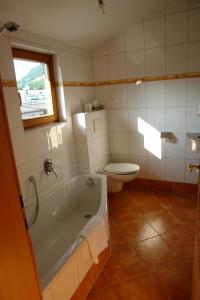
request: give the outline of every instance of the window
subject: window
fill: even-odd
[[[21,107],[21,114],[25,129],[26,128],[35,126],[40,125],[58,120],[58,115],[53,71],[52,57],[50,55],[33,52],[19,49],[13,49],[13,54],[14,66],[17,84],[18,94],[20,98]]]

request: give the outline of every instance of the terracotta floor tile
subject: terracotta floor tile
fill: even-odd
[[[127,244],[127,243],[120,232],[117,229],[117,227],[113,226],[110,228],[111,242],[111,249],[114,250],[121,248],[128,245]]]
[[[91,293],[88,295],[87,300],[118,300],[118,298],[115,291],[112,287],[108,287],[108,288],[101,289]]]
[[[103,288],[108,286],[109,284],[103,272],[101,272],[101,273],[97,279],[94,285],[93,286],[91,291],[94,292],[95,290]]]
[[[124,237],[129,243],[134,242],[141,241],[158,235],[158,233],[148,224],[143,220],[139,219],[131,221],[129,223],[125,224],[120,224],[118,227],[120,231]]]
[[[178,225],[183,224],[181,221],[171,214],[170,214],[167,212],[159,214],[153,216],[147,217],[146,220],[156,231],[160,233],[160,234],[165,233],[172,229],[177,227]]]
[[[140,259],[137,257],[135,251],[130,249],[131,248],[127,247],[112,252],[111,256],[109,260],[104,269],[105,274],[110,284],[114,284],[122,281],[129,278],[137,276],[141,273],[146,271],[146,270]]]
[[[159,205],[149,202],[150,203],[145,203],[145,205],[139,207],[139,208],[141,212],[143,217],[151,216],[157,214],[162,213],[163,211],[163,207],[162,209]]]
[[[178,258],[177,254],[172,247],[168,245],[166,241],[159,236],[146,240],[145,241],[133,244],[133,247],[136,251],[146,266],[147,266],[151,269],[159,266],[167,262]]]
[[[155,274],[161,283],[165,290],[168,295],[170,295],[173,300],[188,300],[190,299],[191,289],[191,281],[189,277],[188,279],[188,273],[187,275],[180,259],[179,261],[167,264],[167,265],[161,267],[155,271]]]
[[[194,231],[189,229],[194,227],[196,208],[196,199],[182,196],[150,191],[142,191],[138,189],[126,189],[119,193],[115,194],[109,196],[109,218],[113,225],[111,227],[112,255],[102,274],[87,299],[94,300],[104,299],[119,300],[155,300],[159,299],[182,300],[190,300],[190,291],[192,270],[193,244]],[[151,275],[148,274],[148,270],[154,273]],[[133,250],[129,249],[128,244]],[[112,285],[112,288],[106,284]]]
[[[190,231],[186,226],[178,226],[178,227],[162,235],[162,236],[176,251],[180,256],[181,257],[193,256],[194,246],[194,233],[191,229]]]
[[[147,276],[130,280],[124,282],[114,286],[114,288],[117,294],[119,300],[169,300],[169,299],[165,292],[161,287],[158,282],[153,276],[149,275],[147,275]]]
[[[123,224],[127,223],[133,220],[141,218],[141,213],[137,210],[135,210],[134,214],[123,214],[122,212],[118,211],[113,212],[109,214],[110,219],[111,223],[116,225]]]

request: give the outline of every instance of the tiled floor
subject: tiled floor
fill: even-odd
[[[194,240],[194,231],[196,202],[196,198],[133,190],[125,190],[110,196],[109,197],[109,212],[111,232],[112,253],[108,262],[87,298],[89,300],[162,300],[190,300],[193,244]]]

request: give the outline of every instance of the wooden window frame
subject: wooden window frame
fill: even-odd
[[[50,84],[52,99],[53,110],[53,114],[51,115],[34,118],[25,120],[22,120],[25,129],[37,126],[39,126],[53,122],[57,122],[59,120],[58,113],[58,108],[56,94],[55,82],[54,78],[53,65],[52,56],[48,54],[45,54],[16,48],[12,48],[12,50],[13,58],[17,58],[39,62],[41,62],[47,64],[49,73]]]

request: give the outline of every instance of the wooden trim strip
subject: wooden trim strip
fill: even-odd
[[[16,87],[17,85],[16,80],[3,80],[2,82],[2,86],[5,87]]]
[[[80,82],[68,81],[64,81],[62,84],[64,86],[83,86],[90,87],[95,86],[95,82]],[[62,83],[58,83],[60,86],[61,84]]]
[[[124,79],[115,80],[111,80],[92,82],[81,82],[65,81],[63,82],[63,86],[89,86],[93,87],[98,86],[112,85],[121,84],[135,83],[138,81],[147,82],[154,81],[169,80],[178,79],[182,79],[195,78],[200,77],[200,72],[194,72],[192,73],[188,73],[170,74],[166,75],[152,76],[136,77]]]
[[[169,80],[180,79],[199,78],[200,76],[200,72],[191,72],[193,73],[188,73],[170,74],[166,75],[152,76],[136,77],[124,79],[114,80],[99,81],[93,82],[89,82],[71,81],[55,82],[55,87],[66,86],[66,87],[81,86],[90,87],[101,86],[110,85],[123,84],[136,83],[137,81],[146,82],[156,81]],[[14,80],[3,80],[3,87],[16,87],[16,81]]]

